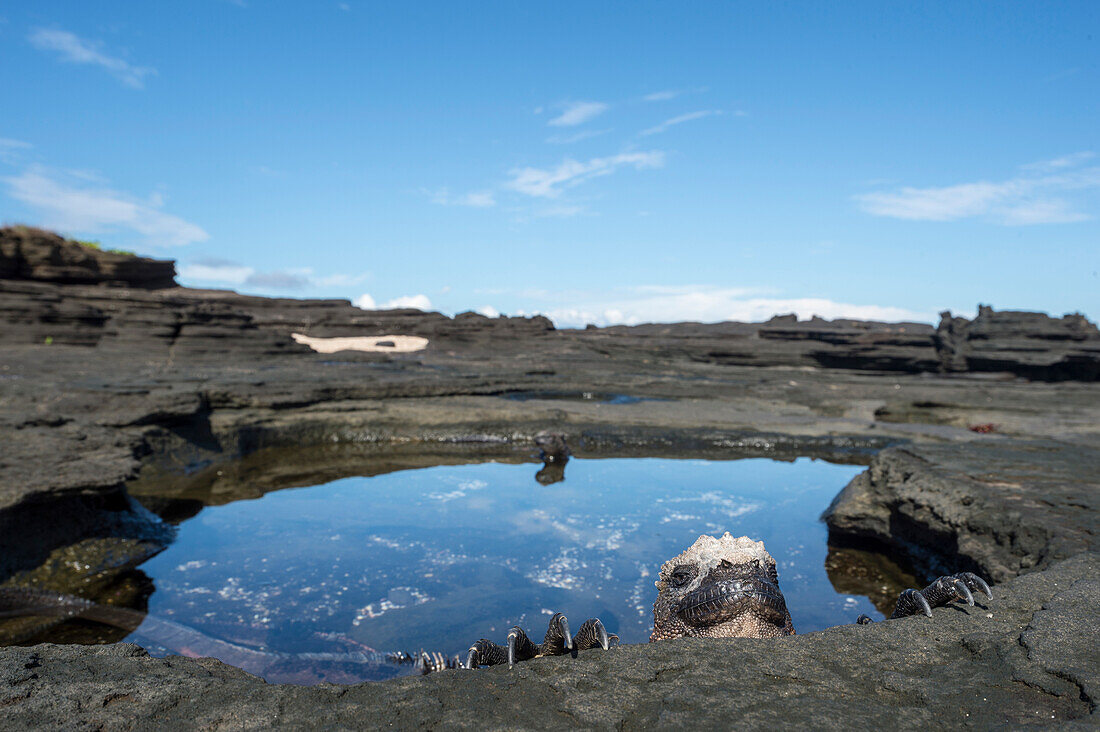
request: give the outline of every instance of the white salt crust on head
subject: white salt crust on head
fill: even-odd
[[[699,567],[700,571],[696,578],[683,589],[689,591],[696,589],[701,583],[703,578],[723,560],[735,565],[743,564],[757,560],[771,567],[775,567],[775,560],[766,550],[762,541],[754,541],[746,536],[735,538],[727,531],[720,539],[709,535],[702,535],[686,550],[662,565],[656,585],[659,589],[678,565],[693,565]]]

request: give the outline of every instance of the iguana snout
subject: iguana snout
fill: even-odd
[[[744,537],[734,538],[727,532],[720,538],[704,535],[685,551],[663,565],[657,582],[658,596],[654,606],[654,629],[650,641],[686,637],[776,637],[795,633],[780,587],[775,562],[762,543]]]

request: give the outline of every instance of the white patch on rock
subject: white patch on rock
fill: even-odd
[[[297,333],[290,334],[296,343],[307,345],[316,352],[328,354],[346,350],[382,353],[408,353],[422,350],[428,346],[429,340],[420,336],[397,335],[388,335],[364,337],[334,337],[330,338],[312,337]]]

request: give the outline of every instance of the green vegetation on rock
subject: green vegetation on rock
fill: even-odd
[[[104,249],[99,241],[93,240],[75,240],[77,244],[87,248],[112,254],[127,256],[136,256],[135,252],[128,250],[114,248],[108,249]]]

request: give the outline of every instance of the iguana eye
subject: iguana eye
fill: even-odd
[[[695,573],[693,568],[687,567],[678,567],[673,570],[669,577],[669,583],[673,586],[678,587],[688,583],[694,578]]]

